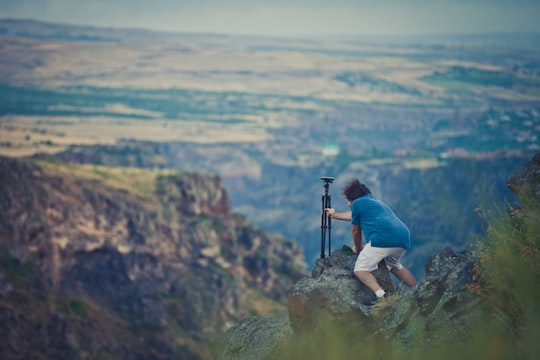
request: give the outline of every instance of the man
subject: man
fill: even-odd
[[[377,299],[385,297],[385,293],[371,272],[377,269],[379,262],[384,259],[386,265],[390,272],[406,285],[412,287],[416,285],[415,277],[401,264],[401,259],[410,246],[410,234],[407,227],[384,202],[373,197],[369,188],[357,179],[353,179],[342,189],[342,193],[348,201],[351,211],[338,213],[332,208],[326,209],[326,213],[333,219],[351,221],[354,246],[353,251],[358,254],[354,269],[355,276],[375,293]],[[362,247],[362,231],[366,238],[367,245]]]

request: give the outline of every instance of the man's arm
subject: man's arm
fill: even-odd
[[[352,213],[351,211],[345,212],[337,212],[332,208],[328,208],[326,209],[325,209],[328,216],[329,216],[333,219],[339,220],[350,221],[352,220]]]
[[[357,224],[353,224],[352,227],[352,236],[355,247],[355,252],[358,253],[363,250],[362,241],[362,232],[360,226]]]

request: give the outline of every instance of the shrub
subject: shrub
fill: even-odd
[[[82,316],[86,316],[86,315],[88,311],[88,306],[85,300],[81,298],[73,298],[69,303],[69,307],[71,311],[72,311],[76,314]]]
[[[486,235],[482,240],[479,258],[481,276],[483,283],[483,296],[492,308],[492,316],[505,331],[506,336],[502,339],[518,358],[531,358],[540,351],[540,345],[538,341],[540,337],[540,271],[540,206],[527,200],[523,208],[515,209],[509,214],[499,214],[488,220],[489,227]]]

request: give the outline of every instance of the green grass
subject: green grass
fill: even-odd
[[[88,306],[85,300],[81,298],[74,298],[70,300],[69,305],[69,309],[74,313],[80,316],[86,316],[88,312]]]
[[[0,268],[3,272],[7,282],[13,283],[14,286],[18,288],[23,288],[30,285],[35,274],[34,264],[30,263],[24,263],[15,258],[12,257],[7,254],[7,250],[0,249]]]
[[[162,90],[119,88],[118,89],[76,86],[50,89],[42,88],[18,87],[0,84],[0,115],[34,115],[91,117],[89,116],[110,117],[121,119],[135,119],[143,121],[153,120],[157,118],[172,121],[176,119],[193,120],[230,125],[251,122],[244,116],[265,113],[279,113],[283,111],[292,111],[302,113],[310,113],[327,102],[307,97],[298,97],[285,95],[257,94],[238,92],[219,92],[182,89],[172,89]],[[124,106],[123,111],[119,111],[110,105],[119,104]]]
[[[74,176],[80,178],[92,180],[98,180],[108,186],[128,191],[141,197],[147,199],[155,199],[156,191],[156,179],[168,176],[180,176],[181,171],[168,169],[151,169],[124,167],[89,165],[75,165],[66,163],[51,161],[40,161],[40,164],[47,170],[56,173],[66,173]]]
[[[480,270],[486,284],[483,290],[486,299],[492,307],[494,316],[505,331],[504,343],[511,347],[516,354],[520,354],[524,358],[531,358],[540,353],[540,345],[538,341],[540,337],[540,289],[538,285],[540,280],[540,204],[526,203],[523,209],[519,211],[515,211],[513,216],[502,214],[490,220],[488,232],[483,242],[484,246],[480,251]]]
[[[437,72],[421,79],[432,84],[444,87],[450,90],[463,90],[467,89],[472,85],[489,86],[493,86],[505,88],[522,88],[532,90],[540,88],[540,81],[537,77],[525,76],[509,71],[501,71],[487,70],[458,66],[453,66],[445,72]]]

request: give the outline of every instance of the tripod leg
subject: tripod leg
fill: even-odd
[[[327,225],[326,223],[327,219],[325,208],[326,202],[325,195],[322,196],[321,217],[321,251],[320,258],[323,259],[325,258],[325,240]]]
[[[327,219],[328,225],[328,249],[329,257],[331,254],[331,218],[329,215]],[[331,208],[331,197],[332,196],[328,195],[327,200],[327,208]]]

